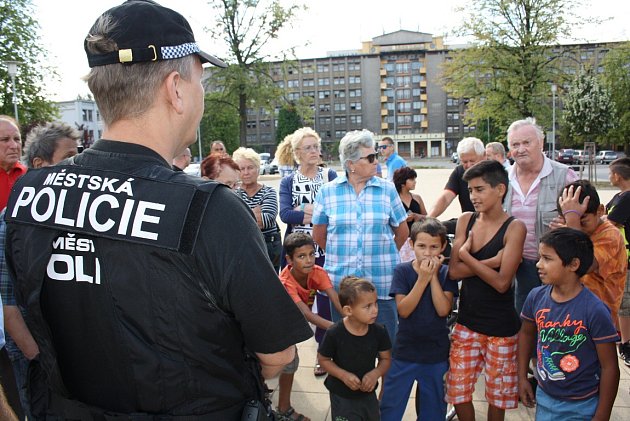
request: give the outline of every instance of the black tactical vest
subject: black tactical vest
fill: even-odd
[[[217,292],[208,286],[219,282],[198,271],[194,247],[200,236],[199,228],[212,194],[219,185],[204,182],[153,164],[133,174],[73,165],[62,165],[27,172],[14,186],[7,209],[7,252],[9,267],[15,277],[17,301],[26,308],[28,325],[40,348],[40,361],[53,394],[114,413],[193,415],[225,413],[224,420],[239,415],[245,400],[253,395],[253,381],[247,373],[242,336],[236,321],[216,303]]]

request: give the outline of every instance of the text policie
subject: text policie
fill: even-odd
[[[160,217],[148,212],[164,212],[165,204],[133,199],[132,178],[122,182],[117,179],[84,174],[58,172],[49,174],[43,184],[47,186],[59,186],[77,189],[87,189],[81,195],[78,207],[65,206],[69,190],[65,188],[59,189],[45,187],[38,191],[34,187],[26,186],[22,187],[10,217],[16,218],[21,210],[29,209],[32,219],[43,224],[79,228],[104,234],[114,234],[148,240],[158,240],[158,233],[143,229],[143,224],[160,224]],[[103,218],[103,214],[111,215],[115,218]],[[120,198],[121,194],[125,194],[128,198]]]

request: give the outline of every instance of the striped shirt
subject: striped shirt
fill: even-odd
[[[393,229],[405,221],[407,216],[398,194],[392,183],[373,176],[358,195],[344,174],[337,178],[321,187],[316,199],[312,221],[314,225],[327,224],[326,259],[324,269],[328,272],[337,290],[344,276],[354,275],[368,279],[376,286],[378,298],[385,300],[391,299],[389,292],[395,265],[401,261],[394,239]]]
[[[241,187],[236,190],[237,195],[252,209],[257,206],[261,207],[262,220],[263,224],[261,230],[263,234],[274,234],[278,232],[276,220],[278,213],[278,196],[276,191],[271,187],[264,185],[251,198]]]

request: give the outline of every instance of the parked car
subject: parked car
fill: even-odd
[[[578,150],[574,156],[575,159],[578,164],[585,164],[589,162],[591,150],[587,150]]]
[[[572,149],[561,149],[558,153],[556,160],[559,162],[569,165],[572,165],[577,162],[575,160],[576,151]]]
[[[618,158],[618,154],[614,151],[608,150],[602,150],[596,155],[595,162],[597,163],[604,164],[608,164]]]
[[[275,159],[272,163],[269,153],[259,153],[260,161],[260,168],[259,173],[260,175],[271,174],[275,174],[279,172],[277,162]]]

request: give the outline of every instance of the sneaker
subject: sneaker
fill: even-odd
[[[630,367],[630,341],[627,342],[619,345],[619,358],[623,361],[626,366]]]
[[[543,380],[547,378],[552,381],[565,380],[565,376],[563,372],[556,366],[549,352],[546,348],[543,348],[542,353],[542,367],[539,367],[538,371]]]

